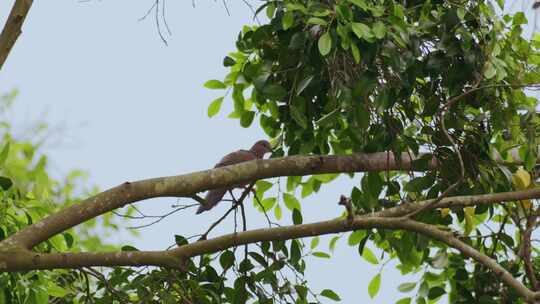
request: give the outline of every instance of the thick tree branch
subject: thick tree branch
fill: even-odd
[[[22,32],[21,28],[32,4],[34,0],[16,0],[14,4],[2,31],[0,34],[0,71],[7,58],[17,39]]]
[[[38,253],[23,249],[9,251],[0,251],[0,272],[5,271],[21,271],[64,268],[65,269],[73,269],[82,267],[105,266],[146,266],[150,265],[171,268],[181,269],[184,261],[179,255],[169,251],[132,251],[110,252],[105,252],[65,253]]]
[[[395,218],[372,216],[356,216],[352,221],[339,219],[308,224],[254,230],[231,234],[182,246],[170,251],[150,252],[86,253],[44,254],[35,254],[25,250],[11,253],[12,257],[7,257],[8,253],[0,253],[1,265],[3,271],[11,271],[35,269],[70,268],[89,266],[99,258],[109,266],[116,264],[132,266],[143,265],[150,265],[181,268],[183,259],[220,251],[231,247],[264,241],[285,240],[364,229],[370,229],[374,228],[396,230],[406,230],[425,235],[442,242],[489,268],[505,283],[516,290],[523,298],[529,301],[540,299],[540,294],[531,291],[501,266],[497,262],[456,238],[451,232],[441,230],[431,225],[399,217]]]
[[[123,252],[79,253],[39,254],[25,249],[9,247],[2,241],[2,247],[0,251],[0,270],[11,271],[42,269],[67,268],[90,266],[132,266],[145,265],[166,266],[179,265],[181,259],[170,259],[171,251],[155,251],[147,252],[143,251]],[[540,198],[540,189],[529,189],[520,191],[481,195],[469,196],[459,196],[446,198],[437,204],[433,204],[428,208],[441,208],[464,207],[485,204],[489,204],[536,198]],[[400,217],[420,208],[426,204],[430,204],[432,200],[429,200],[420,202],[404,204],[368,215],[375,218],[388,217]],[[219,247],[211,251],[219,251]],[[356,217],[365,217],[364,214]]]
[[[105,191],[47,217],[35,224],[27,227],[1,242],[0,246],[19,247],[29,249],[57,234],[88,220],[131,203],[151,198],[162,197],[191,197],[195,193],[211,189],[248,183],[254,180],[282,176],[298,176],[328,173],[357,172],[393,170],[410,170],[413,159],[408,154],[404,153],[399,164],[391,154],[388,160],[386,151],[381,153],[344,155],[340,156],[327,155],[323,156],[294,156],[265,160],[256,160],[233,165],[176,176],[157,178],[123,184]],[[432,161],[431,165],[435,168],[436,162]]]
[[[254,180],[282,176],[299,176],[328,173],[340,173],[397,170],[412,170],[412,163],[415,159],[407,153],[403,153],[400,161],[396,160],[393,155],[385,152],[378,153],[345,155],[324,155],[294,156],[265,160],[258,160],[181,175],[143,180],[132,183],[128,182],[100,193],[81,202],[47,217],[37,223],[27,227],[15,234],[0,243],[0,251],[4,248],[19,247],[29,249],[55,235],[90,219],[132,203],[151,198],[162,197],[192,197],[195,193],[211,189],[248,183]],[[437,168],[437,161],[433,157],[429,168]]]
[[[540,294],[531,291],[494,260],[456,238],[451,232],[442,231],[434,226],[408,219],[366,216],[357,216],[352,222],[348,220],[334,220],[309,224],[254,230],[236,234],[231,234],[205,241],[195,243],[177,248],[173,251],[182,256],[189,257],[220,251],[235,246],[263,241],[285,240],[364,229],[377,228],[395,230],[405,230],[419,233],[445,243],[449,246],[456,249],[466,256],[491,269],[501,280],[516,290],[526,300],[540,299]]]

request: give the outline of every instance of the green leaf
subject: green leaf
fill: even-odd
[[[208,88],[209,89],[225,89],[226,87],[226,86],[222,81],[218,80],[208,80],[208,81],[204,83],[204,87]]]
[[[228,56],[226,56],[223,60],[223,66],[226,67],[234,66],[236,63],[236,61],[232,58]]]
[[[264,87],[262,93],[267,97],[270,99],[275,100],[279,100],[287,95],[287,92],[282,86],[274,84],[270,84],[265,86]]]
[[[313,252],[312,255],[316,257],[322,258],[326,258],[328,259],[332,257],[327,253],[318,251],[317,252]]]
[[[381,278],[381,273],[378,273],[370,282],[368,286],[368,293],[371,298],[374,298],[378,293],[380,288]]]
[[[322,183],[328,183],[332,181],[338,177],[340,175],[336,173],[328,173],[326,174],[321,174],[313,175],[313,178],[321,182]]]
[[[50,296],[61,298],[62,298],[68,294],[68,291],[65,289],[57,285],[53,282],[52,281],[48,281],[47,292]]]
[[[414,178],[411,180],[404,186],[404,190],[408,192],[420,192],[433,186],[433,184],[435,180],[433,176],[431,175],[424,175],[426,176],[418,177]]]
[[[293,223],[294,225],[298,225],[302,224],[303,219],[302,218],[301,212],[297,209],[295,209],[297,208],[293,209],[292,214]]]
[[[315,122],[316,125],[320,127],[327,125],[330,125],[336,122],[336,121],[340,116],[340,110],[337,108],[331,112],[325,115]]]
[[[263,207],[265,209],[260,211],[265,211],[265,212],[272,209],[272,208],[275,204],[277,201],[278,200],[274,197],[269,197],[271,198],[266,198],[261,201],[261,204]],[[255,202],[258,207],[261,208],[259,207],[257,202]]]
[[[293,104],[289,107],[290,113],[292,117],[297,124],[304,129],[306,129],[308,125],[307,120],[307,119],[304,114],[298,107]]]
[[[297,86],[296,90],[296,94],[297,96],[301,94],[304,89],[310,84],[314,77],[314,75],[310,75],[302,80]]]
[[[360,23],[351,23],[351,28],[354,34],[360,39],[368,39],[372,37],[371,30],[366,24]]]
[[[63,236],[65,240],[66,244],[68,248],[68,249],[72,247],[74,242],[74,238],[73,237],[70,233],[66,232],[67,233],[63,233]]]
[[[273,187],[273,183],[265,180],[258,180],[255,184],[255,186],[258,192],[261,193],[265,193],[265,192]]]
[[[368,6],[365,1],[366,0],[350,0],[348,1],[354,4],[364,10],[367,11],[369,7]]]
[[[490,79],[494,77],[496,75],[497,71],[495,67],[491,62],[487,62],[486,65],[486,67],[484,71],[484,76],[487,78],[485,79]]]
[[[386,28],[383,22],[379,21],[378,21],[373,24],[373,28],[372,29],[373,33],[377,39],[381,39],[385,37],[386,33]]]
[[[329,289],[324,289],[321,293],[320,295],[335,301],[340,301],[341,299],[338,294],[337,294],[333,291]]]
[[[366,261],[372,264],[376,264],[375,265],[379,263],[378,260],[374,254],[368,247],[364,247],[363,249],[362,256]]]
[[[0,176],[0,188],[5,191],[7,191],[13,184],[13,182],[9,178],[2,176]]]
[[[315,249],[318,245],[320,241],[320,240],[319,236],[318,236],[311,238],[310,247],[311,249]]]
[[[353,43],[349,46],[351,47],[351,52],[353,56],[355,63],[360,63],[361,57],[359,49],[355,43]]]
[[[243,92],[244,86],[240,84],[235,84],[233,88],[232,98],[233,98],[234,105],[234,109],[235,113],[240,114],[245,111],[245,99],[243,95]]]
[[[4,164],[8,156],[10,147],[10,142],[8,141],[6,145],[5,145],[0,153],[0,166],[1,168]]]
[[[299,201],[292,195],[288,193],[283,193],[283,195],[282,196],[286,207],[290,210],[298,209],[300,212],[301,208]]]
[[[294,16],[293,12],[289,11],[287,11],[283,16],[282,20],[282,24],[283,30],[287,30],[288,29],[293,25],[294,21]]]
[[[406,297],[404,298],[403,298],[397,301],[395,304],[411,304],[412,299],[410,297]]]
[[[234,265],[235,257],[233,252],[228,250],[221,254],[219,259],[221,267],[225,270],[233,266]]]
[[[316,17],[312,17],[307,20],[307,24],[313,24],[317,25],[326,26],[328,24],[327,21],[321,18]]]
[[[277,220],[280,220],[282,217],[282,212],[281,207],[278,203],[274,209],[274,214]]]
[[[431,300],[438,298],[446,293],[445,289],[441,287],[437,286],[430,289],[428,294],[428,298]]]
[[[326,32],[319,38],[318,43],[319,52],[324,56],[328,55],[330,53],[332,46],[332,40],[331,35],[327,32]]]
[[[134,247],[129,245],[126,245],[121,247],[121,251],[139,251],[138,249]]]
[[[268,19],[272,19],[276,10],[276,6],[272,3],[268,5],[266,9],[266,15]]]
[[[255,112],[251,111],[246,111],[242,113],[240,120],[240,125],[245,128],[247,128],[252,124],[255,114]]]
[[[220,98],[217,98],[213,101],[210,104],[208,108],[207,113],[208,117],[212,117],[216,115],[219,111],[221,107],[222,103],[224,99],[223,97],[218,97]]]
[[[330,240],[329,245],[329,250],[333,252],[336,246],[337,242],[340,238],[339,236],[335,236]]]
[[[174,235],[175,239],[175,242],[177,246],[181,246],[186,245],[188,244],[188,240],[184,237],[180,235]]]
[[[367,234],[368,233],[364,230],[359,230],[352,232],[349,236],[348,241],[348,245],[351,246],[355,246],[359,244],[365,237]]]
[[[405,292],[404,293],[412,291],[416,286],[416,282],[405,282],[407,283],[403,283],[398,286],[398,290],[401,292]]]

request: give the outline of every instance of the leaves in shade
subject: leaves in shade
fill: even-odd
[[[295,225],[299,225],[302,224],[302,220],[303,221],[301,212],[296,208],[295,207],[292,211],[292,216],[293,222]]]
[[[441,287],[437,286],[429,289],[428,298],[431,300],[435,299],[445,294],[447,292]]]
[[[221,267],[224,269],[227,269],[233,266],[234,265],[235,257],[233,252],[228,250],[226,251],[225,251],[221,254],[219,259]]]
[[[251,111],[244,111],[241,116],[240,121],[241,126],[245,128],[249,127],[252,123],[255,115],[255,112]]]
[[[13,184],[13,182],[9,178],[2,176],[0,176],[0,188],[5,191],[9,189]]]

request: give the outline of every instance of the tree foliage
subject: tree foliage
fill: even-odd
[[[257,12],[266,12],[269,22],[262,25],[244,27],[237,40],[237,51],[229,54],[222,63],[231,70],[217,88],[226,88],[231,91],[234,110],[228,117],[239,119],[242,126],[248,127],[256,116],[266,134],[281,144],[275,155],[292,154],[341,154],[390,151],[397,160],[405,152],[418,156],[426,152],[432,153],[415,161],[413,169],[428,169],[433,156],[441,166],[420,175],[409,172],[384,172],[364,174],[350,193],[357,213],[366,213],[390,207],[401,201],[414,201],[450,195],[466,195],[507,191],[528,188],[537,160],[538,134],[537,99],[527,94],[526,87],[534,88],[540,79],[538,55],[540,36],[535,34],[531,42],[523,38],[523,28],[527,21],[523,12],[499,15],[505,2],[479,1],[452,2],[446,1],[374,1],[364,0],[330,1],[317,0],[305,1],[267,1]],[[448,294],[451,303],[515,301],[516,295],[497,280],[495,275],[481,265],[471,266],[461,254],[415,233],[378,230],[351,233],[350,245],[360,245],[360,252],[369,262],[378,263],[372,253],[366,254],[366,242],[385,252],[386,259],[397,259],[402,273],[423,272],[422,281],[399,288],[405,292],[415,290],[418,304]],[[465,241],[496,259],[517,277],[523,274],[525,265],[508,257],[519,258],[523,244],[523,221],[536,213],[529,200],[512,206],[494,206],[424,212],[420,216],[423,222],[454,228],[461,233]],[[302,198],[318,190],[326,181],[314,176],[306,180],[299,177],[289,177],[283,198],[286,206],[293,210],[286,200],[300,187]],[[500,160],[513,161],[510,150],[517,147],[523,167],[501,164]],[[374,296],[379,289],[380,274],[369,285],[369,295]],[[450,194],[443,192],[454,185]]]
[[[397,290],[406,295],[395,303],[434,303],[445,297],[451,303],[520,303],[540,299],[539,271],[540,259],[531,238],[540,214],[537,189],[538,128],[537,99],[527,94],[540,83],[540,35],[526,41],[522,30],[527,23],[524,13],[504,14],[504,1],[273,0],[264,2],[256,14],[266,13],[265,23],[242,28],[236,43],[237,50],[225,57],[222,64],[230,70],[224,80],[210,80],[203,85],[208,89],[223,90],[232,97],[233,111],[229,115],[245,127],[258,123],[276,145],[273,157],[302,155],[184,175],[129,183],[94,195],[79,187],[81,174],[77,171],[60,180],[47,174],[47,160],[38,143],[13,137],[8,123],[2,120],[0,150],[0,271],[0,303],[316,303],[342,300],[330,287],[319,291],[311,289],[304,276],[310,257],[332,259],[337,242],[342,239],[368,263],[382,265],[394,260],[401,274],[417,273],[419,282],[403,282]],[[117,229],[118,222],[109,211],[146,198],[170,195],[196,197],[196,191],[241,184],[250,173],[255,177],[287,176],[285,187],[272,180],[258,180],[255,185],[252,205],[266,215],[270,229],[235,233],[215,238],[207,238],[215,223],[197,239],[176,234],[176,249],[159,252],[142,252],[131,246],[117,248],[103,243],[94,228]],[[340,218],[307,225],[303,223],[302,199],[319,191],[343,172],[359,182],[338,200],[344,211]],[[372,299],[385,288],[382,270],[364,288]],[[210,103],[207,114],[211,117],[219,113],[226,96],[221,96]],[[41,238],[27,240],[36,228],[51,231],[49,239],[35,246]],[[244,198],[251,192],[247,188],[224,217],[237,208],[244,214]],[[278,221],[284,216],[292,217],[293,226],[276,227],[267,211]],[[69,224],[54,221],[63,215],[81,215],[80,221]],[[138,259],[158,256],[170,263],[137,263]],[[40,264],[40,260],[60,258],[67,264]],[[327,248],[318,235],[333,233]],[[30,256],[23,273],[14,265]],[[71,228],[58,234],[54,225]],[[115,266],[110,271],[92,266]],[[138,269],[121,265],[152,266]],[[9,104],[14,96],[7,96],[3,104]],[[85,213],[95,216],[86,222]]]

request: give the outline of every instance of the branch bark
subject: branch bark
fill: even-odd
[[[195,193],[211,189],[249,183],[255,180],[280,176],[298,176],[329,173],[359,172],[393,170],[410,170],[413,159],[408,154],[404,153],[399,163],[391,154],[388,160],[386,151],[377,153],[345,155],[340,156],[330,155],[293,156],[266,160],[258,160],[181,175],[175,176],[150,179],[134,182],[128,182],[100,193],[81,202],[51,215],[36,223],[23,229],[0,243],[0,251],[2,246],[10,248],[19,247],[29,249],[57,234],[88,220],[131,203],[151,198],[162,197],[191,197]],[[436,161],[432,160],[431,166],[436,168]]]
[[[343,156],[295,156],[266,160],[257,160],[183,175],[150,179],[131,183],[127,182],[117,187],[108,190],[50,216],[35,224],[27,227],[15,234],[0,242],[0,271],[24,271],[40,269],[71,268],[98,266],[157,266],[182,269],[185,259],[203,254],[216,252],[230,247],[270,240],[283,240],[363,229],[379,228],[386,229],[400,229],[421,233],[443,242],[492,269],[505,282],[514,288],[526,299],[539,298],[538,294],[530,291],[493,260],[460,241],[449,233],[439,230],[432,226],[405,218],[404,216],[426,206],[430,209],[460,207],[504,202],[536,198],[540,198],[540,189],[471,196],[459,196],[445,198],[436,203],[432,200],[404,204],[368,215],[361,215],[345,220],[338,219],[310,224],[255,230],[227,235],[182,246],[173,250],[159,251],[106,252],[84,253],[59,253],[43,254],[30,251],[32,247],[54,235],[92,218],[130,203],[154,197],[191,197],[199,191],[251,182],[258,179],[280,176],[294,176],[331,173],[395,170],[411,170],[414,159],[404,153],[400,163],[384,152],[369,154],[358,154]],[[431,169],[437,167],[437,162],[433,160],[430,164]]]
[[[6,247],[4,242],[0,242],[2,246],[0,252],[0,271],[24,271],[40,269],[70,268],[100,266],[135,266],[148,265],[178,268],[183,259],[199,254],[214,252],[224,249],[220,247],[213,248],[209,244],[215,243],[204,243],[208,251],[201,252],[200,246],[197,252],[190,252],[187,248],[188,254],[182,251],[178,252],[174,250],[164,251],[103,252],[91,253],[60,253],[42,254],[18,247]],[[540,188],[521,191],[472,196],[459,196],[446,198],[429,208],[441,208],[464,207],[485,204],[489,204],[536,198],[540,198]],[[430,204],[431,199],[417,203],[404,204],[368,215],[358,215],[354,219],[370,217],[371,218],[396,218],[401,219],[401,217],[421,207],[426,204]],[[281,234],[278,230],[272,230],[271,236],[278,240]],[[339,227],[343,226],[344,221],[334,220],[326,223],[338,223]],[[305,227],[305,225],[282,227],[280,229],[290,229],[290,227]],[[253,239],[253,242],[260,242],[268,239]],[[316,231],[303,236],[313,236]],[[347,219],[346,223],[352,223],[352,219]]]
[[[14,4],[2,31],[0,35],[0,70],[2,69],[3,65],[6,60],[19,36],[22,32],[22,26],[30,8],[34,0],[16,0]]]
[[[501,280],[514,289],[527,301],[540,300],[540,293],[531,291],[494,260],[461,241],[450,232],[441,230],[431,225],[400,217],[356,216],[352,221],[339,219],[308,224],[254,230],[226,235],[208,240],[200,241],[179,247],[173,250],[157,252],[145,251],[109,253],[73,253],[51,254],[36,254],[26,250],[19,252],[14,252],[7,257],[5,252],[0,253],[0,266],[3,271],[13,271],[35,269],[70,268],[93,266],[92,262],[100,259],[105,262],[106,266],[111,266],[119,261],[120,265],[133,266],[148,265],[181,268],[185,259],[205,254],[217,252],[235,246],[244,245],[264,241],[287,240],[364,229],[376,228],[394,230],[406,230],[425,235],[442,242],[491,269]]]

